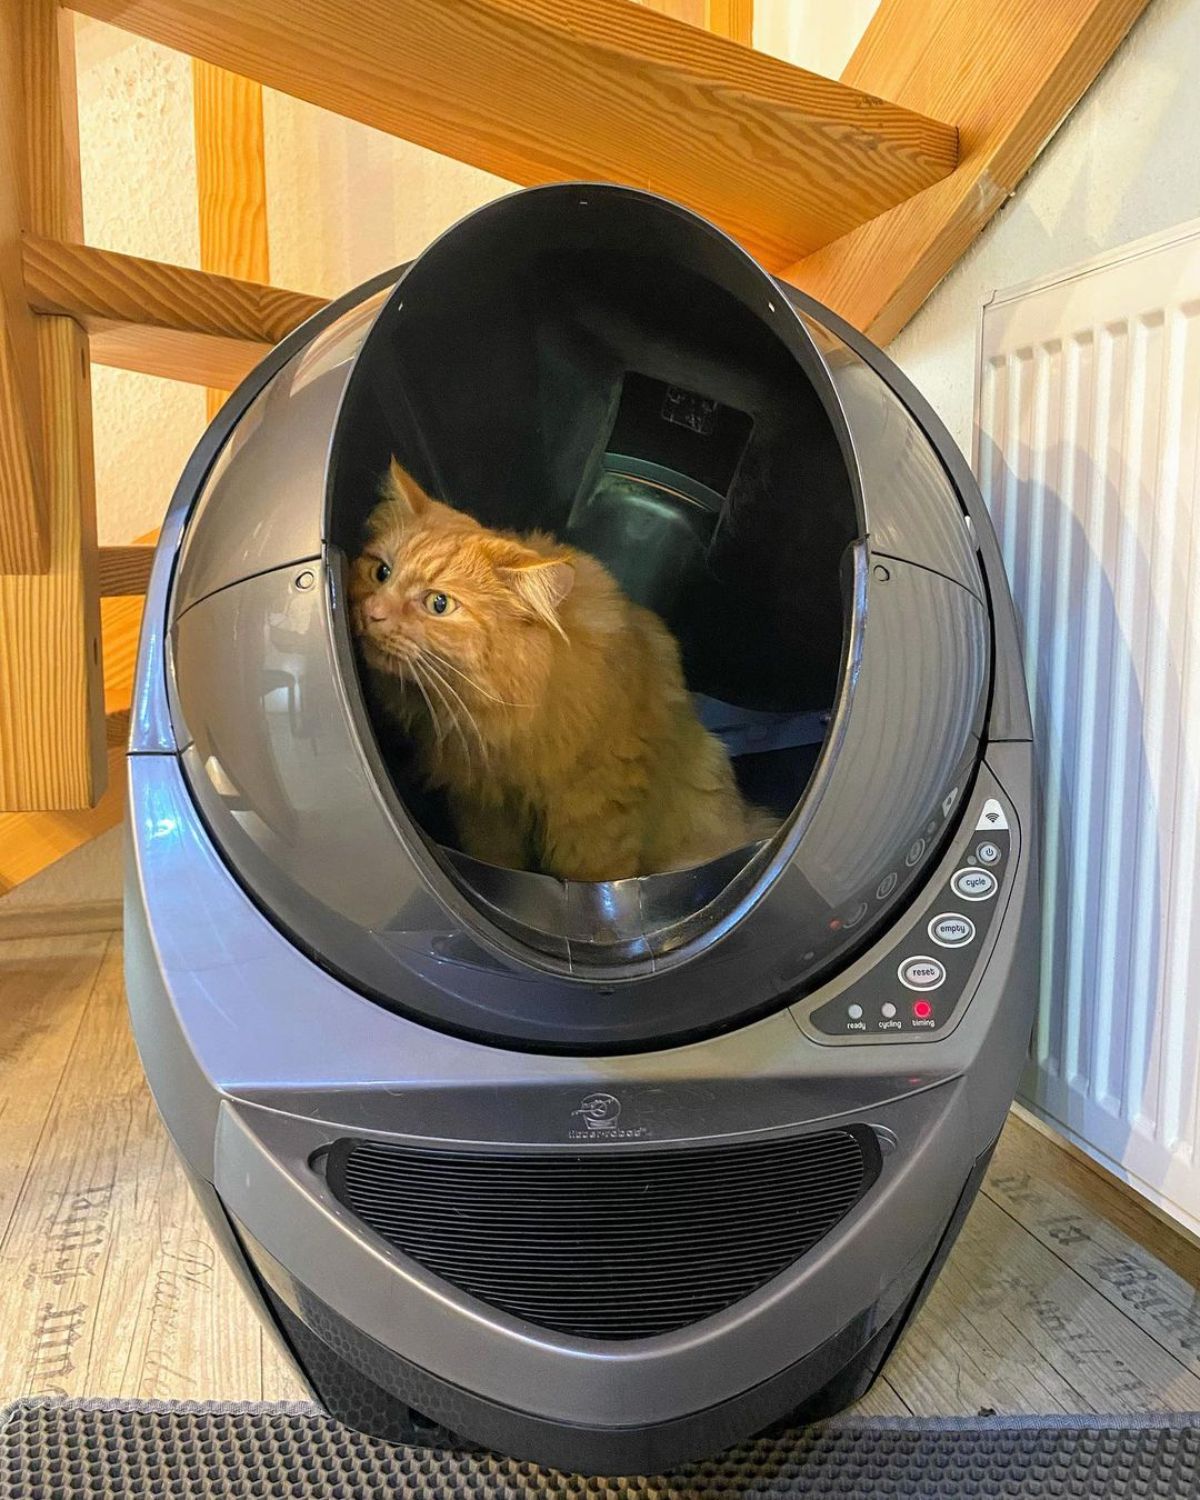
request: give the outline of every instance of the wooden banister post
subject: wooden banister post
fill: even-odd
[[[746,46],[753,46],[753,23],[754,7],[753,0],[706,0],[706,27],[715,34],[725,36]]]
[[[194,123],[199,209],[201,267],[207,271],[260,283],[269,282],[269,268],[262,89],[260,84],[193,58]],[[210,421],[222,405],[227,392],[210,387],[207,394],[207,410]]]
[[[49,530],[42,456],[40,378],[38,372],[35,325],[24,294],[21,266],[22,203],[18,185],[18,167],[24,147],[23,96],[16,16],[11,6],[0,9],[0,573],[37,573],[45,570],[49,560]]]
[[[753,46],[753,20],[754,0],[638,0],[648,8],[748,46]]]
[[[43,467],[40,498],[45,566],[0,572],[0,810],[89,808],[102,794],[107,776],[101,661],[88,348],[84,331],[68,317],[38,317],[32,331],[32,362],[36,365],[42,441],[29,433],[29,406],[25,410],[27,436],[38,449]],[[6,77],[17,80],[0,97],[20,227],[57,240],[80,240],[82,224],[74,82],[73,18],[50,0],[0,0],[0,43]]]

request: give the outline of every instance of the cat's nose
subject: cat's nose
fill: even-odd
[[[390,618],[392,612],[389,602],[377,596],[368,601],[364,611],[369,622],[384,623]]]

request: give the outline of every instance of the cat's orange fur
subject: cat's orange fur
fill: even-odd
[[[724,746],[699,723],[685,686],[676,641],[655,614],[630,602],[599,561],[542,533],[523,535],[493,531],[431,497],[393,459],[383,500],[370,515],[366,548],[351,568],[353,624],[368,666],[378,675],[383,701],[414,740],[421,772],[431,787],[444,789],[465,850],[482,861],[585,881],[611,880],[694,865],[773,832],[773,820],[742,800]]]

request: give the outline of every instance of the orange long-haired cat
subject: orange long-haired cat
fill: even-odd
[[[774,832],[775,820],[742,800],[724,746],[700,724],[684,684],[676,641],[655,614],[629,601],[599,561],[542,533],[519,535],[489,529],[428,495],[393,459],[381,502],[368,518],[366,547],[351,569],[352,621],[384,704],[414,743],[420,773],[429,787],[444,790],[464,849],[481,861],[583,881],[613,880],[694,865]]]

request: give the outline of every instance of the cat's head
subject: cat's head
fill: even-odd
[[[544,555],[511,538],[492,532],[464,514],[434,499],[393,458],[383,487],[384,497],[368,517],[366,544],[351,569],[350,590],[353,626],[370,665],[428,686],[428,668],[435,667],[461,692],[468,682],[484,697],[505,698],[509,694],[496,691],[495,677],[510,678],[515,663],[526,654],[532,633],[562,635],[559,607],[573,586],[576,574],[569,560]]]

